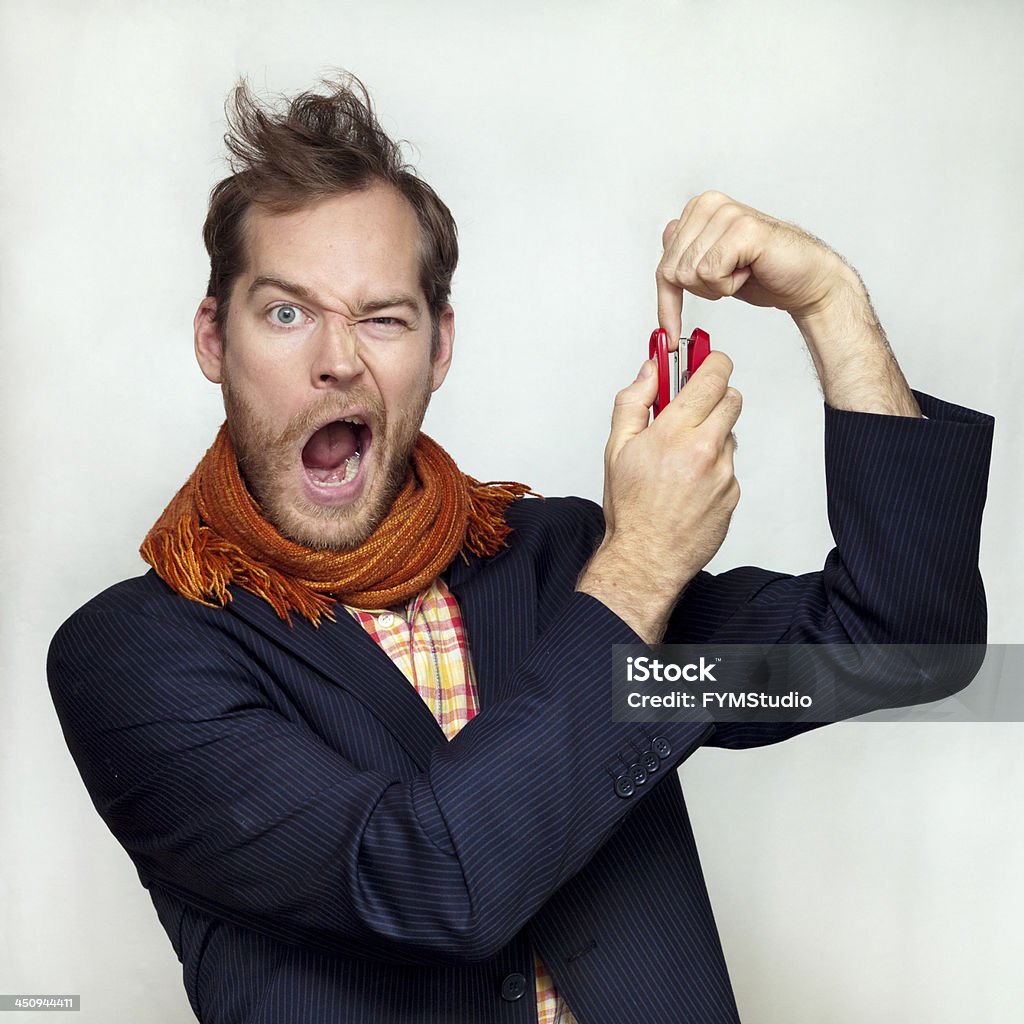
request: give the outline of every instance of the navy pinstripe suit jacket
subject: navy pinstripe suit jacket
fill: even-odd
[[[631,630],[597,600],[573,592],[577,576],[603,532],[599,508],[579,499],[519,501],[508,514],[515,531],[510,548],[492,559],[453,562],[446,576],[463,612],[478,680],[481,712],[450,744],[403,675],[347,615],[316,630],[302,620],[288,627],[264,602],[238,590],[225,610],[208,608],[176,596],[152,573],[113,587],[78,611],[55,636],[49,660],[50,685],[67,740],[97,809],[134,862],[183,965],[186,991],[203,1022],[534,1021],[531,948],[537,949],[581,1023],[736,1022],[737,1014],[675,768],[703,743],[742,746],[776,741],[799,727],[612,723],[609,700],[609,644],[637,642]],[[674,615],[668,638],[680,642],[976,642],[984,639],[986,606],[976,563],[992,424],[988,417],[921,397],[928,421],[825,411],[829,512],[836,544],[821,573],[795,577],[749,568],[694,579]],[[616,795],[614,778],[641,755],[651,752],[660,766],[628,799]]]

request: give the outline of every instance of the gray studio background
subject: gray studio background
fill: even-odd
[[[532,4],[182,0],[176,4],[7,0],[0,5],[2,444],[2,641],[0,652],[0,993],[81,993],[81,1024],[192,1021],[173,953],[130,863],[94,813],[65,748],[46,691],[43,663],[49,638],[63,618],[104,586],[143,570],[135,549],[148,527],[207,447],[221,418],[219,395],[194,366],[190,322],[208,273],[199,233],[209,186],[221,176],[222,99],[240,72],[270,91],[296,91],[334,64],[354,70],[370,85],[387,129],[414,142],[417,164],[454,210],[461,232],[455,367],[428,414],[427,427],[474,476],[525,480],[542,493],[601,495],[601,455],[613,392],[634,376],[655,320],[653,276],[662,225],[695,193],[712,186],[825,237],[861,271],[912,385],[999,418],[982,555],[993,642],[1024,642],[1016,573],[1021,564],[1021,387],[1024,8],[1014,2],[708,3],[695,0]],[[701,751],[681,770],[743,1018],[759,1024],[1020,1021],[1024,989],[1019,963],[1024,906],[1021,724],[840,725],[764,751]],[[818,568],[831,542],[824,515],[820,399],[801,341],[784,314],[690,300],[684,324],[704,326],[737,363],[734,381],[745,395],[737,466],[745,494],[714,569],[750,562],[800,573]]]

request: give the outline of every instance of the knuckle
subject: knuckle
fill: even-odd
[[[682,264],[691,269],[695,268],[703,258],[705,251],[701,246],[700,238],[699,237],[692,240],[683,253],[680,259]]]
[[[722,500],[728,500],[733,491],[736,480],[730,458],[724,457],[718,460],[714,469],[714,482],[718,493]]]
[[[731,401],[727,399],[728,385],[728,376],[717,376],[714,378],[715,388],[715,394],[719,404],[725,403],[724,407],[726,412],[731,409]]]
[[[655,272],[656,280],[674,283],[677,281],[683,261],[681,257],[672,257],[667,250],[659,260]]]
[[[697,265],[698,272],[703,277],[708,276],[717,277],[720,269],[724,261],[724,253],[720,245],[716,244],[708,248],[701,257]]]
[[[703,191],[698,198],[698,202],[704,206],[719,206],[726,202],[731,202],[730,197],[718,190],[713,189]]]
[[[731,220],[740,220],[751,217],[753,211],[749,208],[724,195],[720,208],[723,218],[727,218]]]
[[[700,469],[706,472],[712,470],[717,463],[720,452],[719,446],[710,438],[703,437],[694,443],[692,453],[692,462]]]
[[[721,374],[713,370],[704,377],[704,389],[707,397],[716,399],[720,401],[728,386],[728,376]]]
[[[735,509],[739,502],[741,494],[741,489],[737,479],[734,476],[727,494],[727,502],[730,510]]]

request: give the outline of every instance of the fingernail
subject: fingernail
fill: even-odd
[[[637,380],[641,380],[650,376],[653,371],[653,364],[652,360],[648,359],[642,365],[638,375]]]

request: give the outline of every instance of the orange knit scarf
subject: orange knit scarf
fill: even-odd
[[[294,610],[317,625],[337,601],[361,608],[382,608],[403,602],[428,586],[461,550],[484,557],[495,554],[505,545],[510,529],[503,518],[510,503],[531,491],[524,485],[512,482],[482,484],[459,471],[453,459],[434,441],[421,432],[413,449],[409,474],[386,518],[363,544],[349,550],[314,550],[284,538],[264,517],[242,480],[226,424],[187,482],[175,496],[145,538],[140,553],[166,583],[183,596],[208,605],[225,605],[231,598],[228,587],[237,585],[268,601],[283,620]]]

